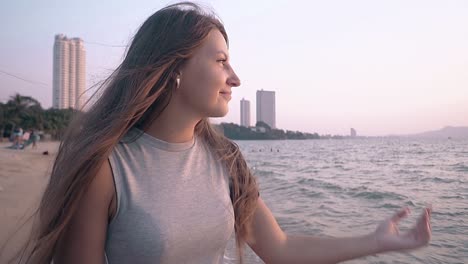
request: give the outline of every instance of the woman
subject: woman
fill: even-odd
[[[33,241],[24,260],[30,263],[90,263],[122,263],[222,263],[225,246],[231,234],[235,232],[240,258],[243,244],[248,244],[266,263],[333,263],[380,252],[413,249],[427,244],[430,239],[429,209],[425,210],[414,229],[405,234],[398,234],[396,223],[409,212],[405,209],[385,221],[371,234],[358,237],[330,239],[306,236],[292,236],[284,233],[259,195],[257,184],[237,146],[219,133],[209,123],[207,118],[226,116],[233,86],[238,88],[240,81],[230,64],[227,35],[223,26],[213,15],[207,14],[193,3],[180,3],[161,9],[147,19],[136,34],[122,63],[103,85],[106,89],[97,102],[73,123],[61,145],[53,168],[51,178],[41,202],[36,237]]]

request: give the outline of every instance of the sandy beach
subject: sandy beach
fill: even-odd
[[[0,263],[5,263],[7,258],[11,257],[13,253],[22,243],[29,234],[31,225],[31,220],[14,235],[13,234],[28,218],[37,207],[39,203],[41,195],[47,183],[51,166],[60,142],[39,142],[37,149],[33,149],[29,146],[26,150],[16,150],[6,148],[12,144],[3,141],[0,145],[0,217],[1,221],[0,230],[0,247],[5,245],[4,251],[0,253]],[[49,151],[49,155],[42,155],[45,150]]]

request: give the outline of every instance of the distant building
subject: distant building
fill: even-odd
[[[74,38],[70,39],[62,34],[56,35],[53,50],[53,108],[64,109],[69,108],[80,109],[85,101],[84,95],[85,89],[85,78],[86,56],[83,41],[79,38]]]
[[[355,129],[353,128],[351,128],[350,131],[350,136],[353,137],[357,137],[357,133]]]
[[[250,117],[251,116],[250,111],[250,101],[246,100],[243,98],[240,102],[240,125],[245,127],[249,127],[251,126],[251,122]]]
[[[262,133],[266,133],[266,128],[264,127],[251,127],[251,131]]]
[[[276,122],[275,99],[275,91],[270,91],[258,90],[256,93],[256,114],[257,122],[262,121],[269,125],[272,128],[276,128]]]

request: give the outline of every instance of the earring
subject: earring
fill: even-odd
[[[177,76],[176,80],[176,84],[177,84],[176,88],[177,90],[180,86],[180,76]]]

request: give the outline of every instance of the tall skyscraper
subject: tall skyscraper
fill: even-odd
[[[250,101],[246,100],[243,98],[240,102],[240,109],[241,113],[240,118],[240,125],[245,127],[249,127],[251,126],[250,117]]]
[[[355,129],[353,128],[351,128],[350,131],[350,136],[352,137],[356,137],[357,135],[357,133]]]
[[[276,122],[275,99],[275,92],[273,91],[264,91],[263,89],[256,92],[256,106],[257,104],[256,112],[257,122],[262,121],[269,125],[272,128],[276,128]]]
[[[65,109],[68,108],[80,109],[85,101],[84,95],[85,89],[85,78],[86,56],[83,41],[78,38],[69,39],[64,34],[59,34],[55,36],[53,52],[53,108]]]

